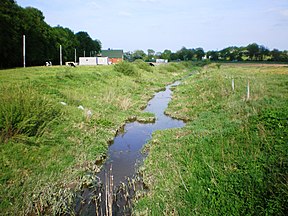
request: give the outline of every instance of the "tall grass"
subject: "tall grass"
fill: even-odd
[[[45,129],[51,122],[56,120],[60,115],[60,110],[59,105],[51,102],[48,98],[44,96],[39,94],[31,85],[18,85],[14,86],[6,85],[0,85],[0,96],[1,100],[0,107],[0,139],[2,143],[12,138],[39,137],[42,135]]]

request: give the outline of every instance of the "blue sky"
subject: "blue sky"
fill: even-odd
[[[51,26],[55,26],[59,25],[70,28],[73,32],[86,31],[94,39],[99,39],[102,43],[103,48],[110,48],[115,49],[120,48],[128,51],[153,49],[161,52],[165,49],[176,51],[182,47],[191,48],[203,47],[205,51],[212,50],[220,50],[229,46],[245,46],[253,42],[267,46],[271,51],[274,47],[280,50],[288,50],[288,0],[177,0],[179,1],[171,0],[16,0],[18,4],[23,7],[31,6],[37,8],[42,11],[45,17],[45,21]]]

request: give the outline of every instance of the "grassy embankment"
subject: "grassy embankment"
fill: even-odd
[[[73,197],[73,190],[79,189],[87,181],[86,170],[100,170],[94,162],[106,154],[109,139],[113,139],[117,129],[131,116],[135,116],[143,118],[150,117],[150,114],[142,114],[141,109],[154,92],[162,88],[168,83],[178,79],[189,72],[183,64],[175,64],[152,68],[141,62],[138,62],[132,66],[128,63],[115,66],[81,67],[74,68],[64,67],[39,67],[5,70],[0,71],[0,205],[0,214],[15,215],[23,215],[33,212],[37,214],[59,214],[71,211]]]
[[[211,65],[185,81],[175,91],[167,112],[174,117],[190,120],[185,127],[181,129],[156,132],[147,147],[149,154],[143,169],[144,180],[150,189],[149,194],[137,202],[135,211],[150,215],[285,215],[288,211],[288,67],[280,67],[235,65],[215,66]],[[250,99],[246,101],[246,90],[248,79],[250,83]],[[232,79],[235,79],[235,91],[231,88]]]

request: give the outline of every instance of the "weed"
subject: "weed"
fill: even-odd
[[[125,75],[130,76],[135,76],[139,73],[138,72],[133,64],[125,61],[123,61],[119,63],[114,65],[114,70]]]

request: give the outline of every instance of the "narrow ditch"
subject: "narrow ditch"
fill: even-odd
[[[150,140],[154,131],[159,130],[163,130],[173,128],[180,128],[185,126],[185,121],[174,119],[164,114],[164,112],[168,106],[172,96],[172,92],[171,88],[178,86],[181,82],[177,81],[172,84],[166,86],[165,90],[155,93],[154,97],[149,101],[147,107],[142,111],[153,113],[155,116],[155,122],[145,123],[136,121],[128,123],[124,126],[123,130],[119,131],[109,148],[106,160],[100,172],[96,176],[92,176],[93,181],[83,190],[81,195],[76,199],[75,212],[78,215],[131,215],[132,207],[132,200],[136,197],[140,197],[143,191],[147,190],[142,180],[141,175],[137,170],[143,162],[145,155],[141,153],[141,150],[146,143]]]

